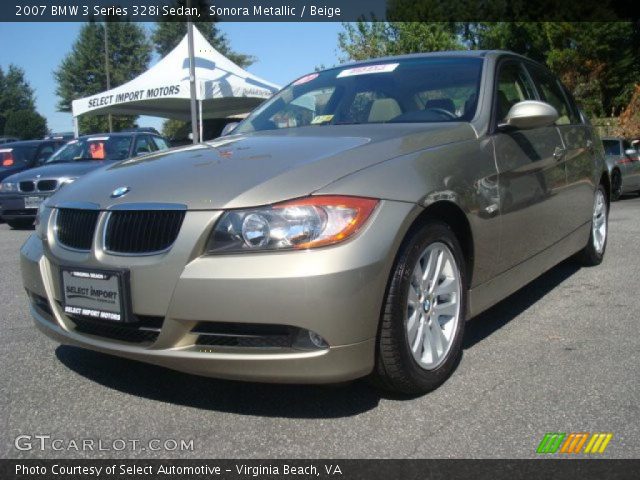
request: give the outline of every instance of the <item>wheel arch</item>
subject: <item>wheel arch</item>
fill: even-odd
[[[414,220],[404,237],[405,241],[410,238],[413,232],[430,221],[436,220],[446,224],[450,227],[458,240],[462,249],[464,257],[467,282],[466,288],[469,288],[472,283],[474,262],[474,246],[472,229],[466,214],[460,206],[453,202],[445,200],[440,200],[426,207]]]
[[[604,187],[606,193],[607,205],[609,205],[611,201],[611,178],[606,171],[601,174],[601,176],[598,184]],[[620,174],[620,170],[615,166],[611,171],[611,175],[613,175],[613,172],[616,171]]]

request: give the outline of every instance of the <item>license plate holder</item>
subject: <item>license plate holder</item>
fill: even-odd
[[[44,201],[44,197],[36,196],[29,196],[24,198],[25,209],[38,209],[43,201]]]
[[[107,270],[76,268],[64,268],[60,269],[61,284],[63,301],[63,310],[67,315],[87,317],[99,320],[120,323],[126,323],[131,321],[130,308],[130,299],[128,290],[129,280],[129,270]]]

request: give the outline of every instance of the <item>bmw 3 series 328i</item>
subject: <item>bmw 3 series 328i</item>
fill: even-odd
[[[589,266],[601,263],[606,247],[610,185],[601,142],[563,85],[542,66],[509,52],[442,53],[386,58],[342,66],[300,77],[254,111],[228,135],[202,144],[124,161],[82,178],[51,197],[39,210],[37,229],[21,249],[21,269],[37,328],[60,342],[201,375],[251,381],[303,383],[332,383],[368,376],[384,388],[411,394],[432,390],[451,374],[460,356],[465,321],[498,302],[569,256]]]

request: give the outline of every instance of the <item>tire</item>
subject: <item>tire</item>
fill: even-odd
[[[622,192],[622,179],[621,174],[619,170],[615,169],[612,173],[611,180],[611,198],[610,196],[611,201],[617,201],[620,199]]]
[[[32,219],[17,219],[13,220],[7,220],[6,223],[13,229],[17,229],[19,230],[31,228],[33,226],[34,220]]]
[[[606,200],[606,192],[603,186],[599,184],[594,197],[594,205],[589,239],[587,245],[575,256],[579,263],[585,266],[595,266],[601,263],[605,254],[608,236],[608,219],[609,209]],[[603,210],[598,214],[599,202],[601,202]]]
[[[449,226],[441,222],[432,221],[425,225],[410,236],[401,249],[390,278],[380,322],[376,352],[376,363],[372,377],[373,383],[378,387],[398,393],[412,395],[423,394],[436,388],[451,375],[461,356],[467,304],[467,281],[465,263],[459,242]],[[437,258],[442,250],[443,266],[438,284],[430,295],[417,286],[417,279],[420,272],[429,271],[429,257]],[[430,349],[422,351],[428,337],[439,344],[442,350],[440,358],[433,354],[434,344],[429,341]],[[453,311],[454,297],[457,301],[456,315],[442,315],[437,312]],[[414,336],[419,346],[416,353],[410,345],[409,336]],[[445,292],[450,289],[455,289],[454,293],[440,295],[436,292]],[[445,340],[438,336],[435,332],[443,332]],[[426,331],[423,341],[420,333]],[[419,304],[419,309],[411,307]],[[420,270],[416,269],[420,261]]]

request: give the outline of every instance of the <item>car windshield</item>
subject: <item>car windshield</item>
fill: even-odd
[[[307,75],[295,81],[253,112],[233,133],[242,133],[256,131],[328,125],[394,123],[469,121],[475,115],[482,65],[482,58],[464,58],[418,58],[378,61],[351,67],[336,68]]]
[[[37,149],[37,145],[30,145],[28,146],[13,146],[0,147],[0,168],[4,169],[27,166],[34,156]]]
[[[620,142],[617,140],[603,140],[603,145],[605,150],[605,154],[607,155],[616,156],[620,156],[621,154],[621,149]]]
[[[88,137],[70,141],[51,156],[46,164],[79,161],[123,160],[129,157],[130,148],[132,140],[132,136],[97,136],[93,137]]]

